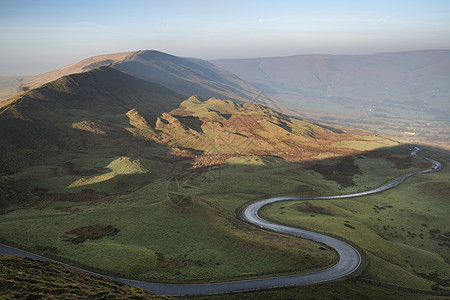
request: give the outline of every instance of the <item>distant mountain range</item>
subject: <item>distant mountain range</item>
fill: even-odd
[[[265,91],[280,95],[294,95],[304,97],[330,97],[354,99],[363,101],[405,103],[410,105],[437,104],[442,101],[448,102],[447,96],[450,92],[450,50],[426,50],[421,51],[390,53],[382,53],[371,55],[302,55],[286,57],[220,60],[211,61],[216,65],[229,71],[244,79]],[[425,95],[433,96],[428,99],[423,99]]]
[[[259,88],[288,108],[303,116],[324,122],[328,122],[385,133],[414,140],[428,140],[446,142],[450,137],[450,61],[450,50],[424,50],[420,51],[375,54],[371,55],[303,55],[283,57],[217,60],[211,61],[216,65],[229,71]]]

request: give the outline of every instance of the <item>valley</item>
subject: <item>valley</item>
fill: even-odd
[[[300,55],[296,56],[225,60],[214,60],[213,63],[235,74],[264,91],[270,98],[305,118],[329,124],[336,124],[390,135],[410,143],[428,143],[449,149],[450,126],[448,118],[449,113],[449,75],[448,70],[450,59],[449,50],[425,50],[417,51],[390,53],[381,53],[370,55]]]
[[[317,242],[272,232],[241,221],[236,214],[251,202],[275,196],[323,196],[352,194],[374,189],[397,177],[429,168],[431,164],[418,155],[410,156],[413,146],[387,135],[335,125],[324,124],[281,113],[252,99],[257,90],[233,75],[195,59],[183,59],[152,51],[140,52],[90,59],[76,66],[86,72],[69,74],[3,100],[0,105],[0,241],[10,245],[104,274],[152,282],[177,283],[207,283],[313,272],[328,268],[339,262],[339,255],[331,248]],[[347,199],[323,199],[273,203],[262,209],[261,216],[274,222],[327,234],[348,241],[363,251],[363,266],[353,280],[326,284],[334,289],[371,288],[373,295],[383,295],[391,286],[429,292],[432,298],[449,289],[448,225],[446,200],[450,192],[450,172],[445,167],[437,172],[413,176],[395,188],[382,193]],[[447,150],[422,145],[423,155],[447,165],[450,157]],[[152,81],[154,74],[166,74],[167,81]],[[207,74],[206,78],[221,78],[208,82],[198,79],[199,74]],[[166,65],[181,67],[169,75]],[[295,287],[296,291],[307,290],[311,287]],[[409,291],[396,291],[400,298]],[[247,293],[249,298],[264,292]],[[289,294],[290,288],[279,292]],[[197,84],[190,87],[189,79]]]
[[[20,91],[20,87],[24,80],[28,80],[29,76],[0,76],[0,99],[8,97],[17,93],[19,89]]]

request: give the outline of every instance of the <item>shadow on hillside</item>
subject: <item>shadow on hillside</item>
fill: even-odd
[[[212,172],[225,168],[229,159],[235,157],[260,157],[264,159],[274,159],[272,163],[285,162],[277,153],[259,156],[253,153],[239,153],[207,155],[201,150],[190,148],[173,148],[163,143],[159,143],[145,136],[146,132],[136,128],[134,134],[124,129],[127,119],[123,116],[127,109],[113,116],[97,114],[98,122],[82,124],[82,128],[73,128],[73,114],[70,120],[67,115],[68,109],[63,110],[65,114],[48,113],[42,106],[29,101],[27,109],[37,115],[32,122],[18,118],[2,118],[2,128],[16,128],[14,131],[0,130],[3,135],[0,145],[2,152],[0,159],[0,176],[12,175],[31,166],[55,164],[55,168],[62,168],[64,175],[77,176],[86,176],[102,173],[97,169],[84,169],[76,163],[77,154],[94,153],[110,157],[118,157],[143,158],[163,164],[166,169],[157,175],[170,180],[186,180],[192,176]],[[335,182],[343,188],[355,187],[354,175],[364,175],[355,160],[367,158],[386,160],[395,169],[428,168],[429,162],[418,160],[409,154],[413,146],[401,145],[369,151],[348,150],[349,156],[330,152],[331,148],[327,148],[326,153],[315,153],[317,159],[291,163],[302,165],[302,169],[320,174],[324,179]],[[201,133],[203,121],[194,116],[177,116],[181,123],[191,129]],[[113,190],[129,193],[143,185],[124,184]],[[247,165],[244,158],[241,162],[245,165],[248,172],[257,174],[263,169],[251,163]],[[422,147],[444,156],[448,159],[448,152],[439,148]],[[343,134],[343,131],[326,125],[316,124],[337,134]],[[65,160],[49,163],[55,156],[67,155]],[[145,114],[146,119],[159,117],[159,111]],[[16,190],[14,181],[8,180],[3,190],[9,187]],[[333,157],[318,159],[321,154]],[[78,118],[86,119],[84,111]],[[202,165],[196,162],[203,160],[207,162]],[[30,191],[41,187],[28,187]],[[90,189],[90,185],[86,184],[84,189]],[[17,184],[23,190],[23,183]],[[46,115],[48,118],[38,118]],[[285,130],[292,128],[286,126]]]

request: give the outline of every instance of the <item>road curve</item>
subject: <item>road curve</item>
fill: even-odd
[[[277,224],[262,219],[258,214],[259,209],[265,205],[281,201],[298,200],[309,200],[338,199],[362,196],[381,192],[394,187],[413,175],[432,172],[440,170],[443,166],[440,162],[428,158],[424,158],[432,164],[432,168],[404,175],[403,175],[380,187],[368,191],[344,195],[303,197],[297,196],[275,197],[262,200],[248,205],[240,214],[240,218],[259,227],[299,237],[310,239],[324,244],[336,250],[340,257],[339,262],[331,267],[323,270],[311,273],[244,280],[227,282],[196,284],[172,284],[144,282],[112,277],[91,272],[65,264],[66,266],[93,274],[122,282],[129,285],[139,287],[158,294],[178,296],[225,293],[241,291],[263,289],[296,285],[301,285],[326,281],[337,279],[348,275],[357,270],[361,263],[361,256],[359,252],[350,245],[340,240],[321,234]],[[15,248],[6,245],[0,244],[0,254],[5,254],[29,257],[34,259],[51,261],[53,260]],[[421,149],[416,147],[410,155],[416,155]]]

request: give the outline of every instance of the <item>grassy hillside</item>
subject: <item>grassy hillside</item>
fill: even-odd
[[[215,60],[213,63],[235,74],[253,84],[290,109],[303,116],[324,122],[362,129],[366,129],[406,139],[411,142],[424,141],[437,143],[449,147],[450,125],[448,118],[450,106],[448,100],[450,93],[448,82],[450,81],[450,50],[431,50],[394,53],[383,53],[371,55],[303,55],[287,57],[262,58],[235,60]]]
[[[103,67],[88,72],[67,76],[27,92],[1,104],[0,111],[0,148],[3,152],[0,158],[0,174],[14,173],[19,168],[41,161],[46,156],[64,151],[76,151],[101,145],[114,147],[119,150],[120,145],[126,145],[128,132],[124,129],[128,124],[126,114],[130,109],[138,108],[146,117],[149,122],[156,122],[156,117],[165,111],[175,108],[183,100],[182,96],[160,85],[147,82],[108,67]]]
[[[175,299],[171,297],[156,295],[144,290],[126,285],[118,282],[95,276],[71,269],[58,264],[48,262],[36,261],[26,258],[0,255],[0,285],[2,288],[0,292],[0,299],[94,299]]]
[[[130,159],[107,157],[100,153],[77,154],[70,172],[65,165],[58,167],[69,155],[54,158],[52,167],[40,166],[17,173],[13,178],[42,188],[33,191],[35,199],[34,203],[17,204],[0,217],[0,231],[3,239],[13,241],[22,247],[84,266],[123,276],[155,281],[209,281],[306,271],[332,263],[336,258],[332,251],[323,249],[320,245],[263,231],[236,220],[234,211],[248,201],[285,193],[309,195],[347,193],[375,187],[395,176],[423,168],[424,164],[420,158],[408,156],[406,146],[396,149],[385,149],[349,157],[308,162],[288,162],[278,158],[263,156],[231,157],[225,164],[205,169],[189,169],[189,161],[180,161],[176,163],[146,154],[140,154],[139,165]],[[428,290],[433,287],[445,289],[447,272],[445,236],[446,232],[446,207],[442,205],[442,191],[446,186],[446,174],[435,173],[420,184],[415,181],[403,183],[398,190],[359,199],[280,204],[270,208],[264,213],[276,212],[273,218],[285,222],[292,219],[300,226],[332,233],[354,241],[365,250],[369,258],[369,266],[362,277],[397,285]],[[100,175],[82,175],[89,170],[102,170],[102,166],[125,171],[114,178],[77,187],[69,185],[82,179]],[[367,284],[356,284],[362,288]]]
[[[103,66],[108,66],[144,80],[161,84],[172,90],[184,95],[189,95],[196,94],[207,98],[217,96],[243,101],[253,100],[259,93],[258,89],[247,83],[236,76],[206,61],[200,59],[186,58],[179,57],[153,50],[140,51],[102,55],[87,58],[83,60],[47,73],[41,74],[25,80],[21,82],[21,86],[26,86],[34,88],[68,75],[84,72]]]
[[[222,164],[228,159],[238,156],[271,156],[290,161],[298,161],[313,160],[325,157],[329,155],[341,156],[357,152],[354,150],[369,150],[399,144],[386,138],[356,131],[347,131],[312,123],[280,114],[271,109],[261,105],[253,103],[238,104],[229,100],[222,100],[214,98],[204,101],[194,95],[180,104],[180,107],[157,118],[155,127],[151,128],[136,111],[129,118],[136,128],[129,129],[134,135],[169,145],[175,149],[173,153],[194,158],[196,167]],[[359,149],[353,149],[351,145],[359,145]]]
[[[113,67],[134,76],[153,82],[159,83],[179,93],[190,95],[196,94],[206,98],[215,97],[223,97],[241,101],[247,101],[255,98],[259,92],[256,88],[242,80],[238,77],[206,61],[199,59],[177,57],[158,51],[137,51],[125,61],[119,63],[113,64]]]
[[[62,110],[89,110],[96,114],[108,114],[127,111],[134,107],[144,107],[147,113],[158,114],[171,108],[179,104],[182,96],[160,85],[148,82],[126,74],[109,67],[101,67],[88,72],[70,75],[61,78],[46,84],[36,89],[33,89],[15,99],[14,105],[2,105],[2,113],[8,113],[8,108],[13,108],[21,115],[23,119],[30,119],[35,122],[41,117],[40,115],[32,116],[33,111],[22,108],[22,105],[28,104],[32,102],[53,113],[57,113]],[[67,111],[64,114],[71,116]]]
[[[205,102],[193,97],[175,110],[181,113],[193,108],[192,115],[169,113],[180,100],[179,95],[159,85],[151,84],[107,67],[102,67],[88,72],[67,76],[28,92],[3,106],[1,115],[2,129],[2,166],[3,174],[1,184],[2,202],[1,212],[2,238],[34,251],[40,251],[77,264],[124,276],[149,280],[174,281],[190,281],[219,280],[308,270],[322,268],[336,262],[337,256],[333,251],[313,242],[299,240],[265,232],[258,232],[250,226],[236,220],[232,210],[225,211],[207,199],[186,195],[180,180],[207,173],[208,169],[200,167],[226,164],[225,159],[237,155],[231,151],[240,143],[230,143],[226,154],[232,154],[210,164],[208,151],[189,139],[193,133],[209,132],[202,138],[213,139],[215,133],[207,128],[221,125],[227,118],[233,121],[224,125],[230,134],[242,137],[232,125],[258,127],[269,142],[276,137],[278,131],[287,130],[298,136],[319,134],[330,131],[319,126],[289,119],[261,106],[252,104],[239,105],[232,102],[214,99]],[[255,135],[248,140],[263,140],[263,136]],[[258,118],[267,123],[264,127],[257,124]],[[244,202],[239,201],[232,204],[236,208]],[[240,125],[235,121],[244,118]],[[204,128],[197,121],[206,123]],[[226,253],[237,253],[231,257]],[[273,132],[265,127],[278,130]],[[293,125],[283,125],[285,121]]]

